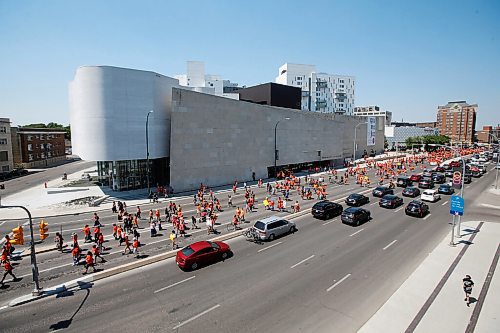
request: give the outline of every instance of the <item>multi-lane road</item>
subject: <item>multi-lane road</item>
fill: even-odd
[[[181,272],[172,259],[167,260],[97,282],[84,288],[17,307],[2,309],[2,331],[31,332],[67,328],[71,331],[90,329],[97,331],[118,331],[126,327],[126,331],[223,332],[354,332],[379,308],[436,245],[450,231],[449,196],[430,204],[431,214],[424,219],[407,217],[402,209],[389,210],[378,207],[378,201],[370,195],[372,202],[364,206],[372,212],[373,220],[358,227],[351,227],[340,223],[339,217],[327,221],[315,220],[310,214],[294,219],[299,232],[262,244],[249,242],[240,237],[229,240],[234,256],[228,260],[191,272]],[[45,285],[69,280],[81,274],[81,270],[68,265],[71,259],[69,254],[46,253],[39,256],[42,280]],[[466,209],[494,179],[494,173],[488,172],[484,177],[475,180],[465,189]],[[146,245],[142,252],[153,254],[166,250],[168,246],[166,236],[149,240],[146,229],[142,232]],[[26,275],[20,287],[11,282],[9,289],[0,290],[2,301],[30,290],[30,277]],[[368,191],[352,185],[329,188],[330,200],[340,200],[351,192]],[[84,221],[54,218],[49,224],[63,223],[65,230],[80,228]],[[109,267],[133,260],[117,253],[109,255]],[[252,221],[271,212],[263,212],[260,204],[259,211],[246,216]],[[29,265],[22,263],[15,269],[20,275],[29,274]],[[233,210],[221,214],[221,223],[228,223]],[[191,239],[207,238],[204,229]],[[114,240],[109,243],[113,248],[111,252],[121,251]],[[103,223],[109,226],[114,216],[102,218]],[[257,191],[257,198],[264,198],[263,188]],[[303,203],[304,209],[310,209],[312,202]],[[465,214],[465,221],[476,218]],[[242,202],[242,197],[237,197],[236,204]],[[78,217],[86,221],[90,216]],[[395,194],[402,193],[399,187]],[[411,200],[404,198],[405,204]]]

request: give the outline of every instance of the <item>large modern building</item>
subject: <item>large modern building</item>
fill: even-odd
[[[0,173],[7,173],[13,170],[14,166],[13,159],[12,145],[11,132],[10,119],[6,118],[0,118]]]
[[[372,116],[383,117],[385,120],[385,124],[386,126],[390,126],[392,122],[392,112],[384,110],[383,110],[378,106],[361,106],[359,107],[355,107],[354,110],[354,115],[357,116],[368,117]]]
[[[313,111],[317,112],[350,115],[354,115],[355,83],[355,78],[351,76],[337,75],[317,72],[314,65],[310,65],[286,63],[279,68],[279,73],[275,80],[276,83],[298,87],[302,90],[301,110],[306,111]]]
[[[239,99],[243,101],[251,102],[263,105],[266,105],[282,107],[301,110],[301,89],[297,87],[283,85],[272,82],[239,89],[235,92],[239,94]]]
[[[452,101],[443,106],[438,106],[437,113],[437,124],[440,134],[450,137],[452,143],[466,143],[471,144],[473,141],[475,133],[476,117],[478,106],[477,104],[469,104],[465,101]]]
[[[406,139],[413,137],[417,137],[433,135],[439,135],[438,129],[429,127],[425,128],[414,126],[399,126],[394,125],[390,126],[385,126],[385,136],[388,143],[388,149],[392,150],[396,150],[400,147],[406,147]]]
[[[241,181],[274,176],[275,172],[284,168],[296,170],[310,166],[340,165],[353,155],[354,127],[366,120],[358,117],[335,114],[306,113],[299,110],[251,103],[198,92],[179,85],[178,80],[152,72],[106,66],[87,66],[78,68],[69,88],[73,153],[84,159],[98,162],[98,172],[101,182],[117,190],[124,190],[146,187],[148,165],[146,160],[148,148],[151,171],[151,183],[153,187],[159,184],[172,186],[176,192],[198,188],[200,183],[212,186],[231,184],[236,180]],[[371,126],[357,126],[357,155],[366,150],[382,151],[384,142],[384,122],[374,117]]]

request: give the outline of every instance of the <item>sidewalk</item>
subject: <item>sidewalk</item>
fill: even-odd
[[[454,247],[449,246],[451,234],[446,237],[442,241],[389,299],[364,325],[358,332],[362,333],[375,332],[454,332],[497,332],[500,325],[500,265],[497,265],[500,252],[500,223],[490,222],[469,221],[462,223],[462,237],[454,240],[459,243]],[[462,279],[466,274],[470,274],[475,284],[471,295],[476,301],[467,307],[464,300],[465,296],[462,287]],[[487,282],[491,278],[491,285]]]

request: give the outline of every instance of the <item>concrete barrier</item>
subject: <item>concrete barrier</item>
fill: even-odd
[[[107,195],[103,196],[99,198],[94,200],[90,203],[89,204],[90,207],[94,207],[99,205],[108,198],[110,197],[110,195]]]
[[[88,188],[69,187],[64,187],[62,188],[51,188],[47,189],[47,194],[57,194],[75,192],[87,191],[90,189],[87,187]]]

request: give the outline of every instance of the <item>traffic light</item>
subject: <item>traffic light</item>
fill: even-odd
[[[13,235],[13,239],[10,240],[11,245],[12,244],[19,245],[23,245],[24,243],[24,237],[23,230],[22,226],[19,226],[13,229],[12,228]]]
[[[48,223],[47,223],[43,220],[42,219],[39,225],[40,236],[41,240],[45,240],[48,236]]]

